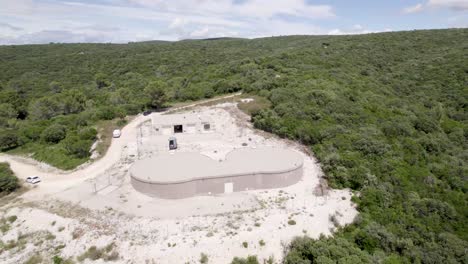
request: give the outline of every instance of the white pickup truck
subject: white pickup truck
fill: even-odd
[[[42,181],[41,180],[38,176],[29,176],[31,177],[27,177],[26,182],[32,184],[36,184]]]

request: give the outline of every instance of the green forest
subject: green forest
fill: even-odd
[[[115,120],[147,110],[158,109],[179,101],[195,100],[238,91],[257,96],[269,103],[251,113],[255,127],[306,144],[319,160],[331,187],[355,189],[354,201],[360,213],[354,224],[340,229],[333,237],[322,237],[316,240],[305,237],[295,239],[288,247],[284,263],[468,263],[468,198],[467,193],[468,165],[468,29],[449,29],[383,33],[351,36],[291,36],[254,39],[216,39],[169,42],[160,41],[122,44],[59,44],[12,46],[0,46],[0,150],[11,153],[25,153],[63,169],[71,169],[89,159],[89,149],[97,135],[97,124],[103,120]]]

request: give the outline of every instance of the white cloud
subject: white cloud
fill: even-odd
[[[411,6],[407,7],[402,10],[402,13],[407,14],[417,13],[429,8],[433,9],[446,8],[450,9],[454,11],[467,11],[468,9],[468,0],[430,0],[425,3],[420,3],[413,6]]]
[[[449,8],[456,11],[461,11],[468,10],[468,0],[429,0],[428,2],[428,6],[437,7]]]
[[[343,29],[335,29],[331,30],[326,34],[333,35],[347,35],[366,34],[372,33],[385,32],[392,31],[391,29],[377,30],[371,30],[363,27],[362,25],[356,24],[357,25],[353,25],[351,28]]]
[[[326,5],[313,5],[309,4],[304,0],[248,0],[240,3],[230,0],[174,0],[170,1],[154,0],[128,0],[128,2],[142,6],[159,10],[163,10],[171,12],[188,13],[195,13],[214,16],[219,15],[226,17],[238,16],[265,19],[280,14],[284,14],[293,16],[304,17],[315,19],[335,17],[332,6]]]
[[[342,23],[346,21],[336,15],[334,6],[326,4],[318,4],[313,0],[110,0],[100,1],[78,0],[0,0],[0,44],[63,42],[125,42],[157,39],[168,40],[176,40],[190,38],[235,37],[261,37],[278,35],[309,34],[362,34],[383,31],[371,29],[358,25],[345,28],[333,26],[335,22]],[[468,9],[468,0],[419,0],[421,3],[403,8],[402,13],[411,14],[427,10],[435,10],[448,9],[461,12],[451,13],[451,20],[447,19],[447,25],[466,25],[465,13]],[[370,24],[368,18],[351,18],[366,24]],[[318,26],[319,22],[324,27]]]
[[[420,12],[424,9],[424,5],[420,3],[413,6],[410,6],[403,9],[402,11],[404,14],[408,14]]]
[[[0,29],[4,29],[14,31],[18,31],[23,30],[23,28],[11,25],[7,23],[0,22]]]

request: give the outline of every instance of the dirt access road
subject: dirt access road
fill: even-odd
[[[42,181],[37,187],[25,193],[23,197],[36,197],[45,195],[58,193],[84,181],[88,179],[93,178],[103,173],[110,168],[121,159],[122,149],[130,142],[134,141],[137,136],[137,128],[144,122],[150,120],[151,117],[140,114],[122,129],[122,134],[120,138],[113,138],[110,147],[104,156],[97,160],[81,166],[77,169],[70,171],[64,171],[58,169],[28,158],[0,153],[0,162],[8,162],[11,168],[18,178],[25,180],[28,176],[39,176]],[[186,105],[169,109],[165,112],[173,112],[182,110],[199,105],[227,99],[241,95],[243,93],[237,93],[229,95],[201,101]]]

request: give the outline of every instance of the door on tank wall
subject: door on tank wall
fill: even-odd
[[[207,133],[212,131],[212,128],[210,123],[203,123],[202,126],[202,132]]]
[[[183,125],[174,125],[174,133],[181,133],[185,132],[183,130]]]
[[[225,183],[224,186],[224,193],[232,193],[233,191],[233,182],[227,182],[229,183]]]

